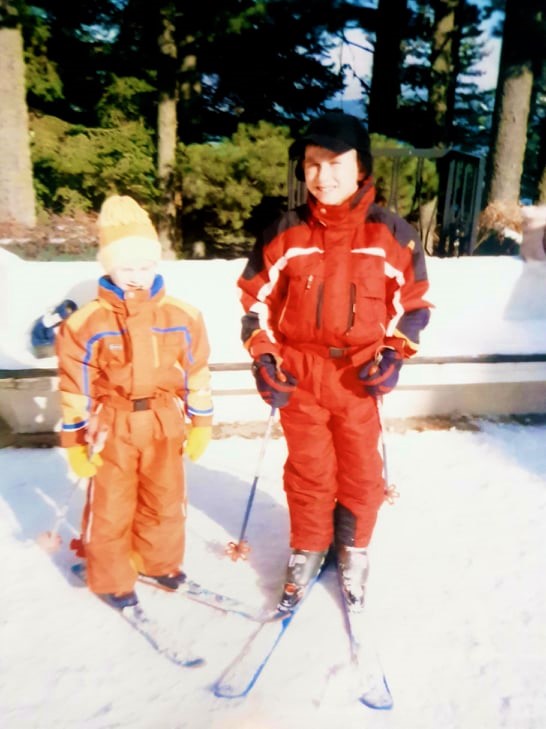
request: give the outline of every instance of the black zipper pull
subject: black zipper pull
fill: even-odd
[[[356,284],[351,283],[350,288],[350,301],[349,299],[350,307],[348,323],[348,327],[345,333],[346,335],[350,332],[354,325],[356,316]]]

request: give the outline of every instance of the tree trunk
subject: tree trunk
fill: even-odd
[[[539,181],[538,187],[538,191],[537,204],[546,204],[546,165],[542,171]]]
[[[407,0],[380,0],[377,11],[376,39],[373,60],[373,71],[371,85],[368,119],[369,131],[383,134],[395,138],[399,136],[398,101],[400,90],[400,68],[402,60],[401,42],[405,26],[407,22]]]
[[[11,222],[33,227],[36,223],[35,210],[35,198],[30,150],[30,142],[26,96],[25,73],[22,36],[19,28],[0,28],[0,161],[0,222]]]
[[[460,20],[459,16],[463,0],[436,0],[433,4],[434,14],[434,25],[432,35],[430,86],[427,119],[428,133],[431,145],[447,147],[452,139],[456,84],[459,68],[459,52],[461,33]],[[443,210],[448,186],[449,170],[449,159],[445,157],[437,159],[437,167],[439,182],[438,209]],[[437,248],[439,255],[445,254],[445,241],[442,237]]]
[[[159,87],[158,116],[158,173],[161,197],[161,210],[159,219],[158,230],[164,258],[175,258],[174,248],[181,244],[181,232],[178,225],[176,179],[175,175],[177,136],[177,49],[175,35],[175,2],[162,2],[160,10],[160,21],[158,77]]]
[[[506,78],[502,86],[502,97],[500,106],[499,121],[493,156],[492,177],[488,201],[519,202],[520,188],[527,137],[527,129],[533,80],[533,74],[530,66],[523,66],[512,75]]]
[[[522,172],[527,138],[527,130],[533,82],[533,46],[529,43],[528,32],[535,24],[536,4],[523,2],[519,0],[507,0],[500,68],[495,111],[494,143],[491,160],[491,174],[487,199],[489,204],[496,201],[511,203],[519,203]]]
[[[546,204],[546,115],[541,120],[539,127],[539,135],[540,139],[539,148],[539,152],[537,161],[538,167],[538,182],[537,187],[536,202],[538,205],[542,205]]]
[[[447,143],[451,137],[454,109],[454,92],[458,67],[458,54],[461,28],[458,24],[457,10],[462,0],[436,0],[433,5],[435,15],[432,42],[431,65],[431,82],[429,104],[431,123],[431,141],[434,145]]]

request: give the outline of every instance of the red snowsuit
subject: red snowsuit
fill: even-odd
[[[102,455],[103,463],[89,485],[82,527],[82,540],[87,561],[87,575],[90,589],[98,593],[124,593],[132,591],[138,571],[152,575],[164,575],[178,569],[183,559],[186,494],[181,454],[186,426],[180,398],[193,425],[211,425],[212,407],[208,364],[209,346],[202,316],[195,308],[165,294],[162,276],[156,276],[151,290],[122,292],[106,277],[100,278],[98,297],[63,322],[57,340],[63,422],[60,443],[65,447],[86,443],[87,430],[107,429],[107,438]]]
[[[357,375],[361,366],[374,358],[383,346],[393,347],[406,359],[417,351],[420,331],[429,321],[429,305],[423,297],[428,288],[424,252],[415,229],[390,211],[374,204],[375,189],[368,179],[351,200],[339,206],[323,206],[310,195],[307,204],[282,216],[258,241],[238,282],[244,309],[242,339],[254,359],[267,352],[282,358],[282,367],[297,377],[298,385],[287,405],[279,411],[288,449],[283,479],[290,513],[292,549],[326,551],[335,536],[338,543],[359,547],[368,546],[384,494],[379,419],[375,399],[367,394]]]

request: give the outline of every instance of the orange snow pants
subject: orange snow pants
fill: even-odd
[[[184,424],[180,412],[173,406],[163,411],[148,410],[129,412],[104,408],[108,436],[102,454],[103,464],[90,484],[82,523],[84,552],[87,560],[87,577],[89,588],[95,593],[126,593],[133,589],[138,571],[151,575],[163,575],[180,568],[184,553],[186,497],[182,455]]]
[[[379,416],[375,399],[365,393],[354,366],[345,359],[328,358],[313,352],[304,352],[286,348],[283,352],[283,366],[298,378],[298,386],[286,406],[279,411],[289,453],[284,468],[284,484],[290,516],[290,546],[295,549],[318,551],[326,550],[333,543],[365,548],[370,542],[380,506],[384,500],[384,480]]]

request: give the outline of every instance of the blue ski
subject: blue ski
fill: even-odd
[[[213,686],[214,695],[221,698],[240,698],[248,695],[266,666],[279,642],[285,634],[293,619],[314,585],[320,577],[320,573],[310,584],[304,596],[293,611],[287,613],[285,612],[273,611],[270,618],[262,622],[256,631],[252,634],[243,648]]]
[[[345,616],[345,621],[350,643],[351,655],[351,661],[357,676],[359,695],[358,700],[367,707],[378,710],[390,710],[393,706],[393,699],[382,667],[371,637],[373,633],[367,612],[362,609],[356,610],[346,601],[340,578],[340,584],[341,600]]]
[[[138,582],[163,590],[177,594],[181,596],[222,611],[236,614],[247,619],[260,623],[276,618],[276,611],[264,610],[256,609],[234,598],[212,591],[193,581],[188,579],[179,585],[175,591],[158,583],[154,578],[143,575],[138,575]]]
[[[193,655],[189,652],[180,653],[163,637],[161,627],[158,623],[148,616],[140,605],[126,607],[120,610],[114,608],[110,609],[117,613],[129,624],[160,654],[175,664],[182,667],[197,667],[204,664],[204,659]],[[84,583],[86,582],[86,572],[85,563],[76,563],[71,568],[71,572]],[[107,603],[101,600],[106,605]]]
[[[303,599],[292,613],[276,613],[277,619],[265,621],[251,635],[242,649],[213,686],[213,691],[216,696],[222,698],[241,698],[247,696],[265,668],[275,649],[286,632],[298,610],[307,597],[311,589],[327,568],[326,564],[319,575],[310,585]],[[379,710],[387,710],[392,708],[393,700],[376,651],[372,644],[368,617],[364,611],[358,612],[352,610],[341,596],[342,608],[345,614],[347,631],[350,641],[351,663],[358,679],[358,701],[369,708]]]

